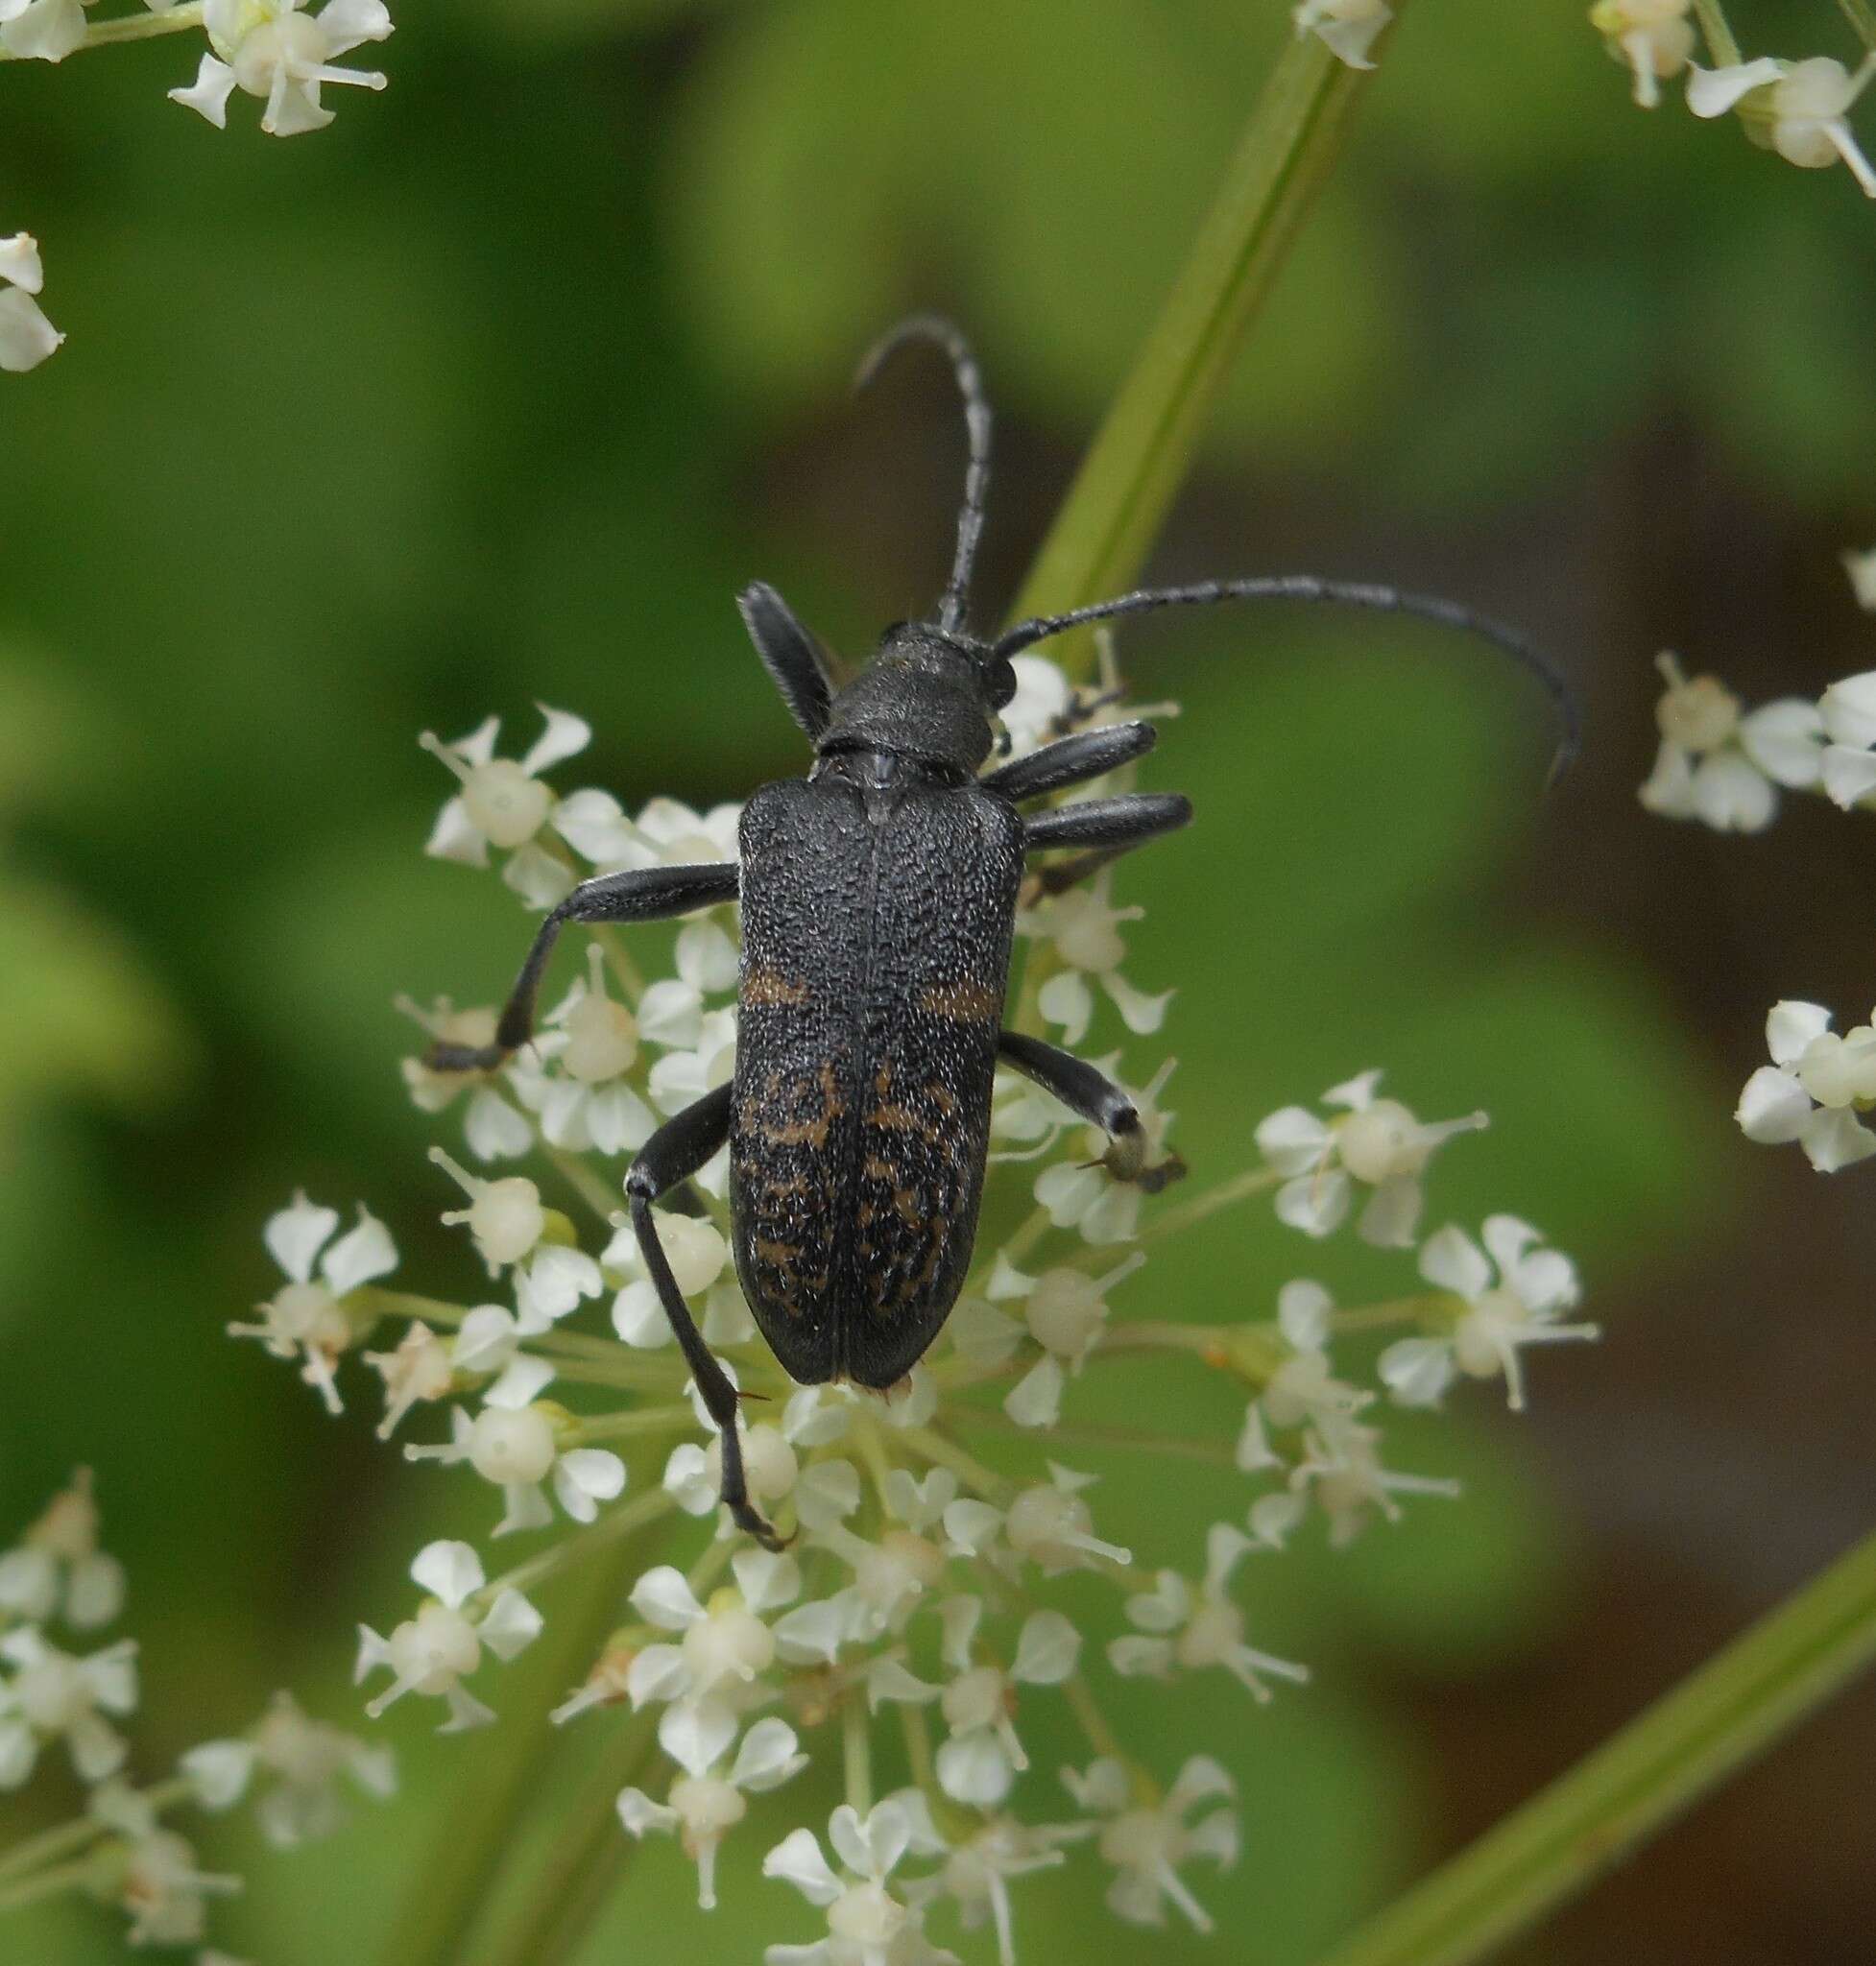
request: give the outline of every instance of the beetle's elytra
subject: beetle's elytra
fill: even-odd
[[[730,1143],[734,1255],[747,1300],[778,1360],[804,1384],[842,1378],[878,1389],[899,1381],[930,1346],[958,1296],[971,1257],[984,1173],[994,1071],[999,1059],[1030,1076],[1111,1138],[1104,1164],[1115,1178],[1159,1186],[1175,1168],[1147,1166],[1140,1117],[1124,1092],[1093,1067],[1046,1043],[1001,1028],[1018,892],[1027,853],[1075,848],[1074,877],[1190,820],[1185,798],[1133,792],[1022,815],[1022,803],[1103,777],[1152,748],[1155,731],[1140,721],[1079,731],[985,774],[998,712],[1015,693],[1012,655],[1070,626],[1165,606],[1256,598],[1325,600],[1427,617],[1486,635],[1537,674],[1564,710],[1566,753],[1575,746],[1575,708],[1563,684],[1516,635],[1448,602],[1302,575],[1142,590],[1064,614],[1032,618],[988,642],[967,630],[966,603],[987,486],[990,417],[972,352],[950,323],[921,315],[894,329],[862,364],[862,382],[905,339],[931,338],[950,354],[965,405],[971,454],[950,577],[933,620],[889,628],[865,670],[836,692],[820,646],[771,587],[752,585],[738,599],[756,652],[818,755],[810,775],[758,790],[742,813],[739,864],[650,868],[599,876],[578,886],[543,920],[489,1048],[435,1047],[438,1069],[493,1069],[530,1036],[541,975],[563,924],[667,917],[739,899],[743,933],[734,1079],[665,1123],[643,1146],[625,1186],[645,1263],[722,1442],[722,1498],[740,1526],[771,1546],[777,1540],[745,1493],[734,1386],[698,1333],[661,1248],[651,1204]]]

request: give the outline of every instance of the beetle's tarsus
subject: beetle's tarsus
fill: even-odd
[[[480,1047],[439,1042],[430,1045],[421,1058],[424,1067],[432,1072],[453,1073],[492,1072],[501,1067],[509,1052],[499,1043]]]
[[[795,1539],[792,1535],[783,1538],[748,1500],[730,1500],[726,1498],[733,1519],[738,1527],[751,1536],[766,1549],[778,1553],[785,1549]]]

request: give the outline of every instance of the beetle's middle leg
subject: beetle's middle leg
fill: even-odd
[[[1175,1157],[1152,1166],[1146,1165],[1147,1140],[1137,1109],[1125,1091],[1094,1067],[1042,1040],[1007,1030],[998,1034],[998,1054],[1084,1119],[1109,1135],[1110,1148],[1099,1163],[1118,1179],[1133,1183],[1152,1194],[1186,1174],[1185,1164]]]
[[[1126,852],[1191,821],[1191,803],[1182,795],[1131,793],[1105,799],[1085,801],[1050,809],[1024,819],[1026,851],[1064,847],[1084,847],[1090,851],[1039,871],[1033,877],[1044,895],[1063,893]]]
[[[652,1282],[710,1417],[720,1432],[722,1474],[721,1497],[738,1526],[771,1549],[782,1547],[780,1538],[748,1498],[737,1424],[737,1391],[703,1338],[677,1285],[652,1216],[652,1203],[700,1170],[730,1137],[733,1086],[728,1084],[707,1094],[664,1123],[645,1142],[627,1176],[625,1186],[632,1223]]]
[[[443,1071],[493,1070],[531,1038],[539,985],[562,927],[568,923],[624,922],[668,918],[737,899],[739,870],[734,862],[637,869],[592,878],[575,887],[543,920],[499,1019],[494,1044],[485,1047],[440,1043],[432,1046],[425,1061],[431,1069]]]

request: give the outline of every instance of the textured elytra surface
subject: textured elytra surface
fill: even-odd
[[[786,1371],[806,1384],[839,1377],[882,1388],[903,1377],[935,1337],[959,1291],[971,1257],[987,1149],[990,1102],[1022,859],[1022,824],[1009,803],[974,784],[942,786],[902,764],[886,785],[869,779],[892,766],[863,755],[830,760],[815,779],[771,784],[750,801],[741,824],[743,950],[731,1146],[734,1259],[752,1312]]]

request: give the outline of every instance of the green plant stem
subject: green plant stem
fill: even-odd
[[[649,1708],[625,1722],[579,1791],[556,1834],[553,1849],[518,1912],[491,1952],[475,1954],[473,1966],[560,1966],[586,1934],[636,1847],[620,1825],[615,1810],[616,1795],[652,1752],[659,1712]]]
[[[1456,1966],[1485,1957],[1617,1864],[1876,1662],[1876,1536],[1872,1534],[1594,1753],[1335,1949],[1321,1966]]]
[[[1737,66],[1742,60],[1741,49],[1726,21],[1719,0],[1693,0],[1694,11],[1706,43],[1710,59],[1718,66]]]
[[[37,1871],[30,1875],[0,1885],[0,1914],[26,1906],[30,1904],[84,1887],[92,1881],[95,1870],[94,1853],[70,1862]]]
[[[1260,96],[1222,185],[1134,367],[1094,440],[1018,600],[1016,617],[1072,608],[1119,592],[1138,575],[1189,468],[1241,342],[1293,242],[1310,201],[1329,171],[1368,74],[1344,65],[1312,35],[1289,39]],[[1086,675],[1094,660],[1092,636],[1057,643],[1057,658],[1071,675]]]
[[[74,52],[200,29],[204,24],[204,0],[186,0],[186,4],[179,5],[164,12],[135,12],[108,19],[88,22],[84,38]],[[0,48],[0,61],[32,59]]]
[[[1869,0],[1840,0],[1841,11],[1868,51],[1876,52],[1876,7],[1872,7]]]
[[[24,1874],[71,1856],[115,1832],[103,1819],[85,1814],[27,1838],[0,1854],[0,1884],[8,1883]],[[194,1792],[188,1780],[177,1777],[142,1791],[142,1802],[157,1816],[188,1801]]]
[[[617,1619],[620,1593],[644,1561],[637,1537],[628,1534],[583,1576],[581,1591],[556,1609],[524,1683],[509,1686],[480,1770],[466,1773],[448,1808],[443,1832],[418,1870],[379,1955],[386,1966],[456,1966],[470,1956],[465,1944],[494,1888],[518,1828],[533,1806],[560,1741],[546,1714],[588,1672]],[[655,1488],[613,1515],[635,1528],[644,1521],[631,1512],[662,1497]],[[650,1479],[650,1464],[639,1459],[632,1469],[634,1483]],[[522,1565],[504,1583],[523,1574]]]

